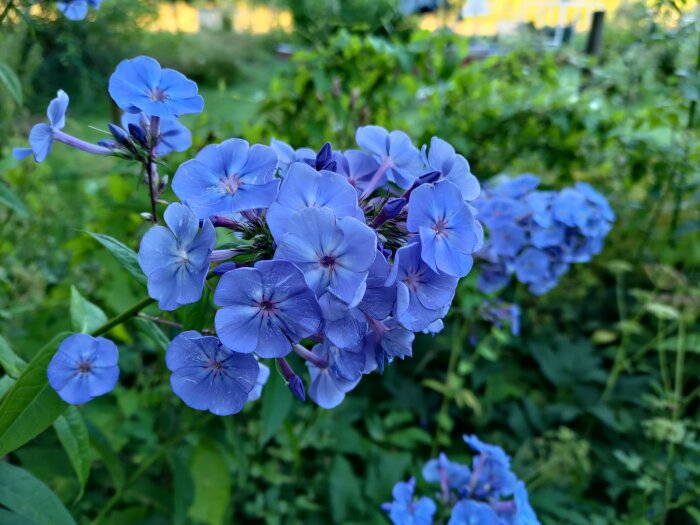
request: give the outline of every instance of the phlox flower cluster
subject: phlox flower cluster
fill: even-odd
[[[615,219],[615,214],[605,198],[587,183],[577,182],[574,187],[568,187],[558,191],[538,191],[539,178],[530,174],[524,174],[512,179],[499,180],[494,185],[486,185],[482,194],[474,203],[487,233],[484,245],[478,253],[480,273],[478,279],[478,287],[485,293],[495,292],[509,283],[513,274],[519,282],[526,284],[531,293],[541,295],[554,288],[573,263],[587,262],[602,250],[604,239],[610,230]]]
[[[109,95],[124,112],[121,125],[108,125],[113,139],[90,144],[63,132],[68,96],[61,91],[48,107],[48,124],[37,124],[30,134],[30,148],[17,148],[14,155],[44,161],[55,141],[95,154],[114,155],[142,163],[153,206],[147,217],[155,224],[142,238],[137,260],[147,278],[148,293],[165,312],[199,301],[205,286],[213,286],[216,309],[205,335],[190,330],[173,338],[166,355],[173,391],[190,407],[222,415],[238,413],[247,402],[257,398],[271,370],[262,360],[272,359],[294,395],[303,401],[307,394],[321,407],[333,409],[362,378],[398,358],[411,357],[415,332],[438,332],[449,309],[459,280],[472,270],[474,253],[482,246],[483,232],[472,203],[481,190],[465,159],[446,142],[434,136],[429,145],[417,148],[406,133],[369,125],[356,130],[357,149],[337,151],[328,143],[316,151],[309,148],[295,149],[276,139],[266,146],[235,138],[207,146],[177,168],[171,187],[180,202],[169,203],[159,223],[158,202],[168,178],[159,178],[156,169],[161,156],[190,147],[191,134],[178,120],[179,115],[203,111],[196,84],[176,71],[161,68],[155,60],[144,56],[121,62],[109,81]],[[58,380],[51,383],[67,402],[82,402],[104,392],[102,377],[81,350],[79,342],[92,347],[107,340],[82,335],[63,359],[51,364],[49,377],[70,377],[71,392]],[[297,363],[286,361],[291,352],[302,358]],[[118,372],[116,357],[108,362]],[[304,363],[307,374],[301,374],[299,364]]]
[[[426,483],[439,487],[432,497],[415,495],[416,482],[415,478],[396,484],[392,491],[393,501],[382,506],[394,525],[431,525],[439,521],[436,516],[449,517],[447,525],[540,525],[536,515],[529,502],[527,490],[524,483],[512,472],[510,457],[498,446],[484,443],[475,436],[465,436],[464,440],[474,453],[471,466],[451,461],[442,452],[438,457],[427,462],[421,472]]]

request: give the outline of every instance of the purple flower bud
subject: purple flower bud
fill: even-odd
[[[237,266],[235,262],[229,261],[228,262],[224,262],[218,265],[213,269],[213,273],[217,275],[222,275],[227,272],[236,269]]]
[[[400,213],[407,203],[407,199],[401,197],[399,198],[395,198],[388,201],[383,208],[381,213],[385,215],[387,219],[393,219]]]
[[[288,384],[289,389],[294,396],[301,401],[305,403],[306,395],[305,388],[302,380],[298,375],[294,375],[290,380]]]
[[[111,123],[107,125],[109,129],[116,142],[124,146],[130,146],[131,140],[129,136],[124,129]]]
[[[111,140],[101,140],[97,142],[98,145],[109,149],[116,149],[118,146],[116,142]]]
[[[441,171],[431,171],[421,176],[418,180],[416,184],[417,185],[436,182],[440,179],[441,175]]]
[[[128,126],[129,132],[132,138],[137,141],[140,145],[144,147],[144,148],[148,146],[147,141],[147,137],[145,131],[139,126],[130,123]]]

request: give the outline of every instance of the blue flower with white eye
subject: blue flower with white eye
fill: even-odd
[[[166,365],[172,373],[170,383],[175,394],[189,407],[198,410],[207,410],[215,415],[224,416],[240,412],[246,403],[258,380],[260,373],[258,361],[250,354],[238,353],[226,347],[215,337],[202,335],[195,331],[187,331],[180,334],[171,342],[166,351]]]
[[[215,230],[210,221],[205,220],[200,233],[198,219],[188,207],[180,203],[171,203],[166,210],[164,216],[168,228],[158,225],[151,228],[142,239],[138,255],[139,263],[147,279],[149,297],[159,300],[159,307],[163,310],[174,310],[183,305],[195,302],[200,299],[216,238]]]
[[[430,483],[437,483],[441,484],[445,483],[448,489],[460,492],[466,488],[471,476],[471,470],[465,465],[450,461],[445,453],[440,453],[438,458],[429,460],[422,469],[422,474],[425,480]]]
[[[69,20],[76,21],[83,20],[87,15],[89,6],[95,9],[99,9],[102,0],[65,0],[57,2],[57,7]]]
[[[513,494],[517,483],[517,479],[511,470],[511,462],[510,458],[501,447],[485,443],[480,440],[475,435],[469,436],[465,435],[463,439],[479,455],[474,457],[472,465],[472,474],[469,484],[470,493],[480,498],[492,498],[497,499],[502,496],[509,496]]]
[[[360,193],[364,190],[367,184],[379,168],[378,162],[369,154],[359,150],[347,150],[342,153],[335,151],[333,157],[336,163],[336,172],[344,176],[353,187]]]
[[[311,384],[308,389],[309,397],[323,409],[332,409],[339,405],[345,399],[345,394],[355,388],[361,379],[365,366],[365,354],[361,348],[355,349],[341,349],[326,340],[323,344],[315,345],[312,350],[313,354],[328,365],[321,368],[310,361],[306,362],[311,378]]]
[[[408,189],[424,171],[424,167],[420,152],[412,143],[410,137],[402,131],[394,131],[390,132],[379,126],[370,125],[357,128],[356,134],[356,142],[362,149],[371,154],[380,166],[372,177],[375,182],[367,185],[364,190],[369,194],[375,189],[384,185],[387,179],[404,189]]]
[[[118,358],[118,349],[112,341],[102,337],[95,337],[85,334],[74,334],[69,336],[61,342],[56,353],[51,360],[47,368],[47,375],[49,384],[65,402],[76,405],[85,403],[96,397],[110,392],[115,386],[119,377]]]
[[[112,98],[121,109],[129,113],[138,113],[142,112],[150,116],[165,118],[176,118],[185,114],[199,113],[203,110],[204,102],[198,91],[197,84],[180,73],[172,69],[162,69],[160,65],[155,59],[145,56],[140,56],[135,58],[122,61],[109,79],[109,92]]]
[[[417,499],[414,497],[415,489],[415,478],[411,478],[406,482],[400,482],[395,485],[392,491],[393,501],[382,505],[382,509],[389,514],[389,517],[394,525],[432,525],[434,516],[437,510],[437,506],[433,500],[424,496]]]
[[[356,306],[362,298],[365,282],[376,253],[376,234],[366,225],[351,217],[337,218],[331,210],[324,208],[305,208],[290,218],[285,235],[280,239],[274,256],[275,260],[286,260],[292,262],[302,270],[309,285],[318,297],[329,291],[342,301],[351,306]]]
[[[420,331],[425,329],[438,319],[442,318],[447,312],[454,296],[458,279],[449,275],[435,272],[421,259],[421,247],[417,242],[397,249],[393,267],[386,284],[396,284],[397,294],[394,316],[403,326],[413,331]]]
[[[32,153],[37,163],[43,162],[50,152],[54,138],[54,133],[59,131],[65,127],[65,116],[69,102],[69,97],[64,91],[59,90],[56,97],[50,103],[47,109],[47,116],[50,124],[43,123],[37,124],[31,130],[29,137],[30,148],[15,148],[12,154],[19,160],[23,160]]]
[[[280,186],[276,199],[270,206],[267,212],[266,221],[273,236],[277,241],[287,232],[286,227],[293,215],[300,210],[308,208],[326,208],[332,210],[338,218],[349,216],[364,222],[364,216],[357,203],[357,192],[342,175],[328,171],[318,172],[306,164],[300,163],[294,163],[290,167]]]
[[[432,137],[430,145],[430,149],[425,153],[426,146],[423,147],[422,152],[425,163],[431,171],[439,172],[442,178],[451,182],[459,188],[465,201],[471,201],[475,199],[479,196],[481,190],[480,185],[475,176],[471,173],[469,163],[462,155],[456,154],[455,149],[447,142],[437,137]]]
[[[158,137],[154,149],[156,155],[161,157],[173,151],[181,152],[189,149],[192,143],[192,136],[190,130],[177,120],[172,118],[164,118],[160,119]],[[142,126],[145,122],[150,129],[150,123],[144,114],[124,113],[121,120],[123,129],[128,129],[130,124],[138,126]],[[151,130],[149,129],[149,135]]]
[[[295,343],[320,331],[321,327],[321,311],[314,292],[309,288],[302,273],[295,265],[285,261],[258,261],[253,268],[240,268],[227,272],[221,278],[214,293],[214,303],[221,307],[215,315],[215,326],[217,334],[224,344],[240,352],[249,353],[254,352],[264,358],[283,357],[292,350],[290,341]]]
[[[548,279],[550,274],[550,259],[544,251],[532,247],[528,247],[521,253],[517,256],[513,262],[515,273],[519,281],[525,283],[533,283]]]
[[[448,525],[501,525],[502,523],[498,515],[488,504],[472,500],[461,500],[453,508]]]
[[[241,211],[268,207],[274,200],[278,192],[279,180],[274,178],[278,162],[277,154],[271,147],[262,145],[249,146],[247,141],[240,139],[229,139],[218,145],[208,145],[199,152],[195,158],[180,165],[175,174],[172,185],[173,190],[178,197],[192,208],[198,218],[202,219],[217,215],[229,216]]]
[[[411,196],[408,212],[407,227],[410,232],[419,233],[421,242],[421,256],[434,272],[443,272],[455,277],[463,277],[472,269],[473,261],[471,255],[481,244],[483,240],[482,230],[477,225],[471,210],[464,201],[460,190],[448,180],[432,184],[424,184],[415,189]]]
[[[262,391],[269,378],[270,374],[270,368],[262,363],[258,362],[259,369],[259,373],[255,384],[253,388],[248,395],[247,401],[250,402],[258,400],[262,396]]]

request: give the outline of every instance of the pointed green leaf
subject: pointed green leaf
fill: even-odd
[[[10,187],[1,182],[0,183],[0,204],[4,205],[16,212],[20,216],[24,218],[29,217],[29,211],[26,206]]]
[[[90,450],[90,442],[87,428],[81,414],[76,407],[70,406],[54,423],[54,428],[74,470],[79,482],[80,490],[76,500],[82,497],[89,476],[91,463]]]
[[[18,514],[27,518],[37,525],[75,525],[75,521],[58,497],[41,481],[22,468],[6,463],[0,463],[0,504]]]
[[[128,247],[110,236],[90,232],[86,232],[108,249],[127,271],[131,275],[140,283],[146,285],[146,278],[141,269],[138,261],[138,257],[136,253]]]
[[[40,350],[30,362],[14,384],[0,402],[0,457],[5,455],[20,447],[45,430],[65,411],[68,405],[60,399],[54,390],[49,386],[46,374],[48,364],[55,353],[60,343],[70,333],[61,333]]]
[[[4,63],[0,63],[0,84],[4,85],[10,94],[19,105],[21,105],[23,101],[21,83],[14,70]]]
[[[138,317],[134,318],[134,322],[140,332],[153,342],[158,347],[164,352],[170,344],[170,340],[160,327],[153,321],[148,319]]]
[[[194,452],[190,466],[191,476],[194,483],[194,499],[188,515],[194,520],[209,525],[222,525],[229,504],[231,484],[230,474],[227,466],[226,459],[218,445],[212,440],[206,438],[201,440]]]
[[[71,285],[71,290],[70,311],[73,328],[76,332],[85,333],[89,333],[106,323],[108,319],[105,313],[97,306],[85,299],[75,287]]]
[[[22,371],[26,368],[27,364],[24,360],[15,354],[6,340],[0,335],[0,365],[8,376],[15,379],[18,378]]]
[[[261,430],[260,443],[261,447],[265,445],[274,434],[279,430],[290,411],[293,403],[292,396],[285,382],[278,373],[272,373],[265,388],[263,390],[261,402]]]
[[[0,508],[0,522],[4,525],[35,525],[34,521],[19,514]]]

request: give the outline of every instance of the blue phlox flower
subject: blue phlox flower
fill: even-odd
[[[177,119],[171,118],[160,118],[158,139],[154,149],[154,153],[159,156],[163,156],[173,151],[181,152],[189,149],[192,143],[192,135],[188,128],[181,124]],[[143,127],[144,119],[144,114],[124,113],[122,117],[122,127],[128,129],[130,124]]]
[[[333,293],[338,299],[352,306],[357,305],[362,297],[357,291],[364,293],[364,285],[375,257],[377,240],[376,235],[369,227],[352,217],[336,218],[335,214],[327,208],[305,208],[293,215],[287,224],[287,233],[279,239],[274,259],[291,261],[302,270],[309,285],[319,297],[327,291]]]
[[[422,260],[420,243],[412,243],[397,250],[393,266],[387,284],[396,284],[397,290],[397,297],[394,309],[394,317],[405,327],[413,331],[420,331],[425,329],[435,321],[442,318],[447,312],[454,296],[458,281],[456,277],[434,271]]]
[[[566,229],[559,224],[553,224],[547,228],[542,227],[536,224],[532,224],[530,231],[530,241],[533,246],[541,249],[560,246],[564,243],[566,234]]]
[[[327,291],[318,299],[323,313],[323,332],[330,342],[336,346],[344,349],[357,347],[362,341],[368,329],[368,325],[364,315],[357,307],[351,307]]]
[[[316,404],[325,409],[332,409],[339,405],[345,399],[345,394],[355,388],[360,381],[365,367],[366,354],[360,349],[340,349],[326,340],[323,344],[315,345],[312,351],[316,356],[327,363],[328,367],[319,367],[307,360],[307,364],[311,379],[311,383],[308,390],[309,396]]]
[[[500,328],[503,324],[503,322],[507,323],[510,327],[512,335],[517,336],[520,332],[520,309],[517,304],[508,304],[498,300],[494,302],[486,300],[481,306],[480,311],[483,319]]]
[[[353,187],[360,193],[366,186],[379,168],[377,161],[369,154],[359,150],[347,150],[342,153],[335,151],[333,153],[336,164],[336,172],[344,176]]]
[[[432,184],[423,184],[413,191],[409,206],[407,225],[408,230],[420,235],[422,258],[433,271],[445,273],[455,277],[462,277],[469,273],[473,264],[472,255],[483,241],[482,230],[476,226],[476,221],[470,208],[465,204],[459,189],[448,180]]]
[[[396,286],[386,284],[390,271],[390,267],[384,254],[378,251],[374,261],[370,268],[366,282],[366,289],[358,308],[365,314],[377,320],[383,320],[390,316],[394,306],[396,298]]]
[[[525,485],[522,481],[518,481],[514,494],[515,510],[515,515],[512,520],[513,525],[541,525],[530,503],[527,491]]]
[[[478,209],[478,216],[480,221],[489,229],[496,228],[499,224],[509,223],[516,223],[528,214],[528,210],[524,203],[513,199],[495,196],[485,197],[475,202]]]
[[[394,131],[390,132],[379,126],[370,125],[357,128],[356,134],[356,142],[363,150],[371,154],[380,165],[380,167],[374,176],[378,177],[377,183],[370,191],[385,184],[386,179],[396,184],[403,189],[408,189],[413,183],[424,172],[424,167],[420,152],[412,143],[410,137],[402,131]]]
[[[395,318],[388,318],[382,321],[371,320],[372,331],[365,337],[365,353],[370,356],[376,363],[376,368],[383,374],[385,362],[391,363],[395,358],[399,358],[403,360],[406,357],[412,357],[412,345],[415,338],[414,332],[405,328]],[[375,369],[374,365],[370,371]]]
[[[180,73],[172,69],[162,69],[160,65],[155,59],[145,56],[140,56],[135,58],[122,61],[109,79],[109,92],[112,98],[121,109],[130,113],[136,113],[143,112],[150,116],[165,118],[176,118],[184,114],[199,113],[203,110],[204,102],[198,91],[197,84]]]
[[[519,199],[534,190],[539,186],[540,178],[533,174],[526,173],[505,181],[492,190],[492,191],[500,196],[515,199]]]
[[[65,402],[76,405],[85,403],[96,397],[110,392],[115,386],[119,377],[118,358],[118,349],[112,341],[102,337],[95,337],[85,334],[74,334],[69,336],[61,342],[56,353],[51,360],[47,368],[47,375],[49,384]]]
[[[215,315],[215,326],[217,334],[225,345],[239,352],[247,353],[254,352],[263,358],[282,357],[292,350],[291,342],[295,343],[320,331],[321,327],[321,311],[314,292],[309,288],[301,271],[292,262],[278,261],[258,261],[253,268],[239,268],[225,273],[220,280],[214,294],[214,303],[221,307]]]
[[[516,255],[526,243],[527,239],[527,235],[525,230],[516,224],[508,221],[501,220],[498,224],[491,229],[489,241],[492,249],[501,256],[508,257],[512,257]]]
[[[172,373],[170,383],[174,392],[188,407],[199,410],[207,410],[215,415],[224,416],[240,412],[246,403],[258,380],[260,373],[259,365],[254,356],[233,351],[226,347],[215,337],[202,335],[195,331],[187,331],[178,335],[169,345],[166,352],[166,365]]]
[[[395,485],[392,491],[393,499],[392,503],[385,503],[382,507],[385,512],[389,513],[389,517],[394,525],[432,525],[434,516],[437,510],[437,506],[433,500],[425,496],[417,499],[414,497],[415,489],[415,478],[411,478],[406,482],[400,482]]]
[[[460,190],[465,201],[471,201],[475,199],[479,196],[481,190],[480,185],[477,179],[471,172],[468,161],[462,155],[456,154],[455,149],[447,142],[437,137],[431,138],[430,148],[426,154],[426,146],[423,147],[422,152],[425,164],[432,170],[440,173],[441,177],[455,184]]]
[[[432,323],[425,329],[421,333],[432,335],[435,335],[441,332],[444,328],[444,323],[442,319],[438,319]]]
[[[87,15],[89,6],[95,9],[99,9],[102,0],[65,0],[57,2],[57,7],[69,20],[76,21],[83,20]]]
[[[542,191],[533,191],[525,196],[524,201],[530,209],[532,220],[539,226],[543,228],[549,228],[553,226],[554,222],[552,207],[552,202],[556,192]]]
[[[552,204],[553,214],[556,220],[569,227],[579,227],[584,226],[589,212],[589,206],[585,196],[573,188],[565,188],[558,193],[554,198]]]
[[[490,294],[499,290],[506,286],[510,280],[510,276],[507,266],[501,262],[491,262],[485,261],[480,263],[479,268],[480,271],[477,280],[477,287],[484,293]]]
[[[262,145],[249,146],[247,141],[240,139],[229,139],[218,145],[208,145],[199,152],[195,158],[180,165],[175,174],[172,185],[174,193],[192,208],[198,218],[202,219],[217,215],[229,216],[241,211],[268,207],[274,200],[278,192],[279,180],[274,178],[278,162],[277,154],[271,147]]]
[[[316,155],[312,149],[308,148],[300,148],[296,150],[284,142],[273,138],[271,141],[270,145],[278,155],[279,159],[279,176],[283,178],[285,177],[289,168],[293,163],[298,162],[306,163],[315,158]]]
[[[263,389],[269,378],[270,374],[270,368],[263,364],[258,361],[259,373],[254,386],[252,390],[249,392],[247,400],[248,402],[252,402],[257,400],[261,397]]]
[[[550,259],[544,251],[532,247],[528,247],[514,259],[513,265],[516,275],[519,281],[525,283],[534,283],[543,280],[549,279],[550,273]]]
[[[210,257],[216,241],[215,229],[209,220],[205,220],[200,233],[198,219],[188,207],[180,203],[171,203],[166,210],[164,216],[168,228],[158,225],[151,228],[142,239],[138,256],[140,266],[147,277],[148,291],[151,298],[158,299],[161,310],[173,310],[183,305],[195,302],[200,299],[210,262]]]
[[[511,496],[516,489],[517,479],[511,470],[511,462],[510,458],[501,447],[485,443],[480,440],[475,435],[469,436],[464,435],[464,440],[478,455],[474,457],[472,467],[472,475],[469,483],[470,493],[480,498],[492,498],[497,499],[503,496]]]
[[[585,182],[577,182],[574,187],[585,196],[587,200],[593,204],[599,209],[603,219],[609,222],[613,222],[616,217],[614,212],[606,198],[592,187],[591,185]]]
[[[447,525],[501,525],[502,523],[498,515],[488,504],[473,500],[461,500],[454,506],[449,520]]]
[[[65,116],[69,102],[69,97],[64,91],[59,90],[56,97],[50,103],[47,109],[47,116],[50,124],[42,123],[36,124],[30,132],[29,138],[30,148],[14,148],[13,155],[19,160],[23,160],[32,153],[36,162],[43,162],[50,152],[54,138],[54,132],[59,131],[65,127]]]
[[[364,222],[364,215],[357,202],[357,192],[342,175],[328,171],[318,172],[306,164],[300,163],[294,163],[290,167],[280,186],[276,199],[269,207],[266,217],[267,223],[274,238],[278,241],[286,231],[286,227],[293,215],[300,210],[307,208],[326,208],[332,210],[337,218],[349,216]]]
[[[455,462],[450,461],[445,453],[440,453],[438,458],[432,459],[427,462],[422,469],[422,474],[425,480],[429,483],[437,483],[441,484],[445,483],[448,489],[459,492],[466,488],[471,476],[471,471],[468,466]]]

